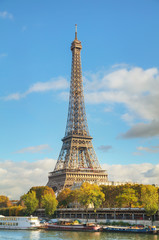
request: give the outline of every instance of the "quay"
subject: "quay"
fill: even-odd
[[[61,209],[57,209],[55,213],[55,217],[57,218],[64,219],[62,220],[68,219],[72,220],[79,219],[82,221],[86,221],[88,218],[88,222],[92,222],[96,221],[101,223],[122,222],[126,222],[132,224],[136,224],[151,225],[152,223],[150,217],[146,215],[144,208],[98,208],[95,213],[93,208],[89,208],[87,214],[85,209],[83,208],[59,208]],[[154,225],[159,226],[159,211],[157,211],[155,215],[154,215],[152,219]],[[45,217],[45,213],[43,209],[39,209],[33,214],[40,217]]]

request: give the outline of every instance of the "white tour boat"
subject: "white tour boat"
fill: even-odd
[[[2,215],[0,215],[0,229],[35,229],[39,227],[40,226],[40,222],[38,218],[39,217],[32,217],[34,216],[26,217],[20,217],[18,216],[14,217],[8,216],[6,217]]]

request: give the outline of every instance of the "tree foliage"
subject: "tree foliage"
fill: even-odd
[[[9,216],[17,216],[24,215],[24,214],[26,210],[27,209],[21,206],[12,206],[10,207],[9,208]]]
[[[131,207],[136,205],[138,201],[138,198],[136,193],[134,189],[130,188],[125,188],[122,193],[117,196],[116,199],[117,202],[120,207],[123,206],[130,207],[131,209]]]
[[[105,198],[104,195],[104,193],[102,193],[99,186],[95,184],[91,184],[86,182],[85,183],[84,182],[80,188],[79,193],[79,201],[81,204],[82,205],[87,209],[91,203],[92,206],[93,204],[94,209],[96,209],[101,206],[101,205]]]
[[[158,208],[158,199],[159,201],[158,193],[158,189],[156,187],[149,185],[143,185],[141,189],[141,199],[143,206],[144,207],[146,212],[148,216],[152,216],[153,215],[157,212]]]
[[[8,197],[3,195],[0,195],[0,208],[8,207],[12,206],[12,204]]]
[[[68,200],[70,204],[71,203],[76,207],[80,206],[79,205],[78,202],[79,204],[79,189],[74,189],[76,190],[72,190],[68,196]]]
[[[26,207],[18,206],[12,206],[10,207],[4,208],[0,208],[0,215],[9,216],[24,216],[26,213]]]
[[[103,207],[107,208],[116,207],[117,207],[118,204],[115,199],[116,199],[116,198],[120,193],[122,190],[122,186],[111,186],[101,185],[100,188],[103,193],[104,193],[105,197],[105,201],[103,203]]]
[[[34,186],[36,187],[32,187],[29,191],[28,193],[34,191],[36,192],[36,197],[38,200],[38,207],[41,208],[42,208],[42,202],[41,204],[42,198],[44,195],[49,193],[53,196],[55,196],[55,194],[52,188],[51,188],[47,186]]]
[[[138,199],[138,201],[137,202],[133,202],[133,206],[136,207],[142,207],[141,194],[141,192],[142,184],[124,184],[126,185],[114,186],[106,186],[104,185],[100,186],[101,190],[105,195],[105,200],[103,204],[103,207],[121,207],[121,206],[126,207],[127,205],[127,204],[123,202],[121,203],[118,199],[118,201],[116,200],[118,196],[122,194],[126,189],[133,189],[135,191],[135,195]]]
[[[51,216],[55,211],[57,207],[58,203],[58,201],[56,199],[55,195],[50,194],[52,193],[48,193],[42,196],[42,205],[44,206],[46,215]]]
[[[60,192],[57,197],[57,202],[58,200],[59,204],[58,206],[61,208],[67,207],[68,205],[71,201],[70,196],[71,191],[72,193],[71,189],[67,188],[66,188]]]
[[[26,212],[29,216],[31,214],[37,209],[38,205],[38,201],[36,197],[36,192],[34,191],[30,192],[27,192],[29,193],[23,195],[22,198],[26,207]]]

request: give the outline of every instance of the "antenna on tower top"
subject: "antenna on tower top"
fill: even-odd
[[[77,39],[77,24],[75,24],[75,39]]]

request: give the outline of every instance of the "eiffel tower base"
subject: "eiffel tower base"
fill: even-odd
[[[88,182],[92,184],[103,185],[107,182],[108,182],[108,178],[107,174],[105,170],[84,170],[86,169],[81,170],[67,169],[62,169],[62,170],[50,172],[48,181],[47,186],[51,187],[54,191],[58,193],[60,191],[65,188],[71,188],[75,183],[78,184],[82,183],[83,182]]]

